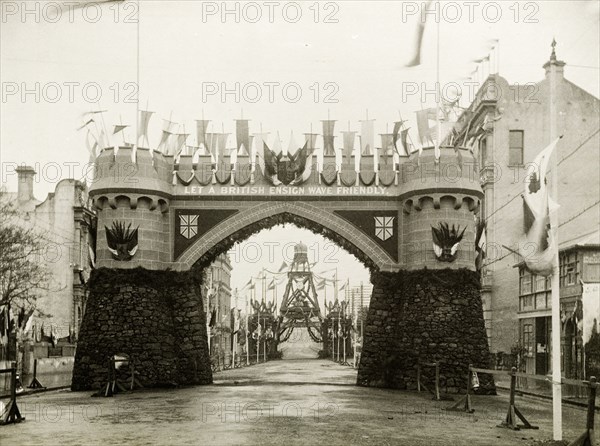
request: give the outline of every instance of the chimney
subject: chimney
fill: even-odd
[[[566,64],[565,62],[557,60],[555,49],[556,45],[556,42],[553,38],[552,47],[552,52],[549,61],[544,64],[543,67],[545,70],[545,75],[547,79],[552,71],[559,79],[564,78],[564,67]]]
[[[18,194],[17,194],[19,202],[25,202],[33,199],[33,180],[36,173],[32,166],[20,166],[15,169],[18,175]]]

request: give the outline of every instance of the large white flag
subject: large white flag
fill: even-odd
[[[519,253],[523,258],[529,271],[535,274],[546,276],[552,274],[554,259],[558,252],[551,228],[557,224],[556,211],[559,206],[549,197],[546,178],[546,173],[549,160],[556,145],[560,138],[557,138],[546,148],[538,154],[533,163],[533,169],[527,176],[525,180],[524,205],[524,227],[525,237],[519,244]]]

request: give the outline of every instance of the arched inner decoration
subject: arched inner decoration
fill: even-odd
[[[288,212],[281,212],[281,213],[263,218],[239,229],[215,244],[200,256],[193,264],[192,269],[200,272],[209,265],[220,255],[227,252],[237,243],[242,242],[254,235],[278,225],[292,224],[300,228],[308,229],[315,234],[320,235],[336,244],[357,258],[372,273],[379,270],[377,264],[362,250],[353,243],[335,231],[323,225],[305,217]]]

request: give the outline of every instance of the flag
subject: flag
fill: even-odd
[[[209,327],[213,328],[216,324],[217,318],[216,309],[213,309],[211,312],[210,318]]]
[[[423,13],[420,14],[421,20],[417,26],[417,30],[414,45],[412,51],[412,56],[409,61],[406,65],[406,67],[412,67],[417,66],[421,64],[421,56],[423,35],[424,35],[426,24],[426,20],[423,19],[424,15]],[[429,1],[422,6],[426,10],[430,7],[431,1]]]
[[[325,156],[331,156],[335,155],[334,138],[333,132],[334,133],[335,120],[323,120],[323,131],[324,153]]]
[[[158,150],[164,153],[168,152],[169,148],[168,149],[167,144],[172,134],[172,133],[169,132],[165,130],[162,131],[161,139],[158,146]]]
[[[483,220],[478,222],[476,229],[475,242],[475,249],[477,254],[475,263],[477,271],[480,271],[482,268],[484,260],[486,256],[485,248],[486,242],[486,225]]]
[[[90,119],[78,128],[75,130],[80,130],[84,128],[90,124],[95,122],[93,118],[90,118]]]
[[[287,151],[287,155],[290,159],[294,159],[294,155],[298,152],[298,148],[297,144],[294,139],[293,134],[293,130],[290,135],[290,139],[288,145]]]
[[[283,260],[282,264],[279,269],[278,272],[281,272],[285,270],[288,266],[288,264],[284,261]]]
[[[354,150],[354,146],[357,132],[353,131],[346,131],[342,132],[343,136],[343,153],[346,158],[350,159],[351,156]]]
[[[151,117],[154,112],[148,111],[140,110],[140,113],[138,121],[137,138],[138,146],[139,142],[141,136],[142,142],[140,143],[144,144],[144,139],[149,145],[148,134],[148,129],[149,121]]]
[[[275,284],[275,280],[273,278],[268,286],[267,290],[274,290],[276,288]]]
[[[305,140],[308,144],[307,145],[309,153],[309,156],[313,154],[313,153],[316,148],[316,143],[318,135],[319,134],[313,133],[305,133]]]
[[[544,276],[552,275],[554,259],[558,253],[558,249],[553,238],[551,225],[556,224],[555,213],[558,206],[548,195],[546,174],[548,163],[554,149],[560,138],[559,137],[537,155],[533,163],[533,169],[527,176],[525,180],[525,192],[523,196],[524,214],[524,228],[525,238],[519,245],[519,251],[525,262],[527,269],[532,273]]]
[[[218,133],[217,135],[216,133],[218,145],[218,154],[217,159],[219,162],[224,158],[226,147],[227,140],[229,135],[228,133]]]
[[[436,119],[435,109],[429,108],[428,109],[420,110],[416,112],[417,118],[417,127],[421,144],[424,145],[432,143],[430,128],[429,123],[429,119]]]
[[[236,121],[236,147],[238,150],[242,147],[240,146],[249,147],[250,142],[249,139],[250,138],[249,133],[249,121],[241,119]]]
[[[409,156],[410,154],[409,147],[407,141],[408,132],[410,128],[408,128],[401,131],[400,138],[402,149],[403,150],[398,152],[400,156]],[[394,146],[397,148],[397,145]]]
[[[324,289],[326,285],[326,279],[322,279],[317,283],[316,288],[317,289]]]
[[[346,283],[347,285],[346,281],[339,289],[341,291],[345,289],[346,287]]]
[[[206,138],[207,133],[208,125],[210,122],[210,120],[196,120],[196,124],[197,142],[199,146],[203,144],[206,149],[209,145]]]
[[[120,124],[121,125],[114,125],[113,135],[118,133],[122,131],[126,128],[128,127],[128,125],[124,125]]]
[[[394,150],[394,144],[393,140],[394,136],[393,134],[380,134],[381,138],[382,150],[382,156],[384,160],[385,164],[387,164],[389,156],[393,156]]]
[[[374,147],[374,120],[365,120],[361,122],[361,136],[360,140],[361,144],[361,155],[372,155]]]
[[[88,130],[86,136],[86,144],[89,155],[89,163],[94,163],[97,157],[98,141],[94,141],[93,144],[90,140],[91,133],[89,129]]]

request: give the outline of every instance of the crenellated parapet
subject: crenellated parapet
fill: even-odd
[[[427,150],[419,157],[414,154],[405,168],[406,175],[404,181],[405,192],[402,196],[402,204],[403,222],[402,226],[403,242],[400,250],[403,255],[403,261],[406,269],[420,269],[424,267],[431,269],[451,268],[455,269],[464,268],[474,270],[475,215],[479,210],[482,192],[475,174],[476,170],[475,160],[469,151],[461,150],[459,159],[454,149],[442,147],[439,162],[435,162],[433,150]],[[450,236],[445,243],[442,239],[440,247],[446,248],[448,255],[444,256],[440,255],[440,248],[434,245],[437,240],[432,232],[439,231],[446,236],[444,229],[447,224],[449,234],[455,229],[459,238],[462,234],[459,244]]]

